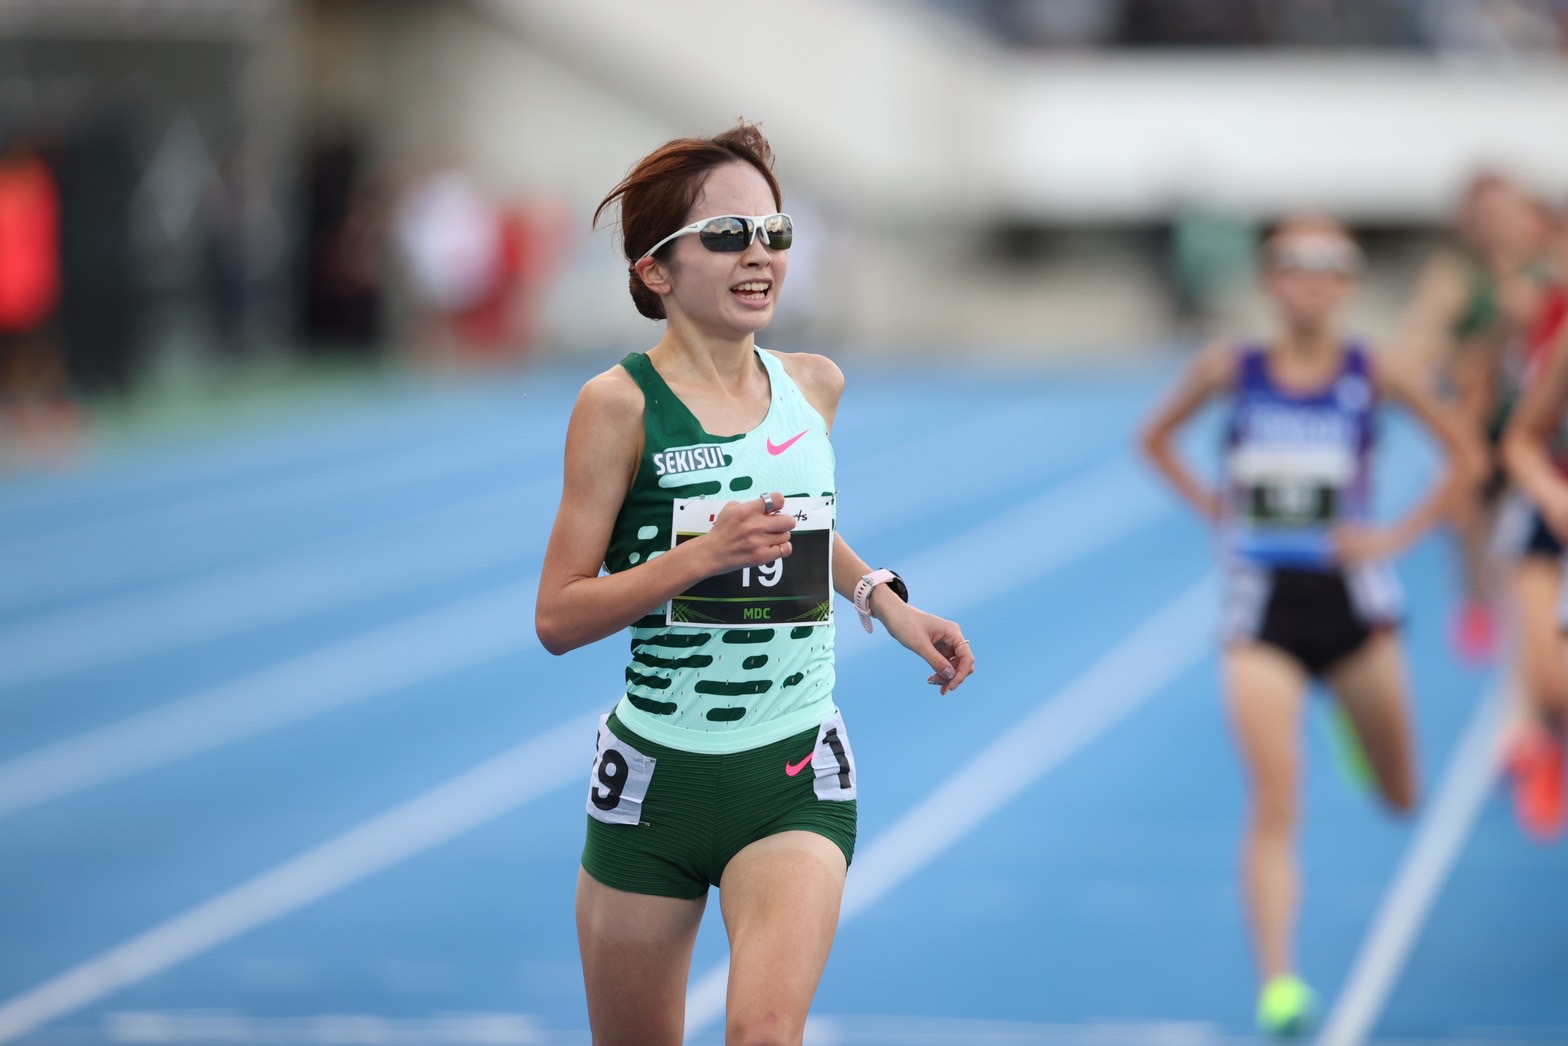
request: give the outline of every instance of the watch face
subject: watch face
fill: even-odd
[[[892,575],[892,579],[887,582],[889,586],[901,600],[907,603],[909,600],[907,587],[901,577],[894,572],[889,571]]]

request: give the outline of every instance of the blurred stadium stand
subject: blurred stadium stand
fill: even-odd
[[[1111,0],[794,0],[752,20],[710,0],[449,0],[2,0],[0,21],[0,133],[41,138],[68,175],[73,155],[92,153],[93,178],[66,219],[68,300],[62,320],[87,383],[114,386],[175,359],[204,365],[282,356],[379,360],[413,338],[417,311],[389,234],[400,193],[425,173],[454,166],[516,223],[512,276],[527,287],[526,317],[502,334],[537,354],[642,344],[652,331],[623,301],[624,265],[609,233],[588,234],[590,209],[636,157],[668,136],[719,129],[739,116],[760,121],[778,149],[780,173],[803,232],[773,344],[843,344],[865,351],[971,346],[1044,355],[1154,348],[1248,319],[1250,241],[1258,225],[1283,212],[1307,207],[1343,214],[1367,237],[1373,263],[1360,318],[1376,334],[1386,327],[1428,242],[1443,232],[1460,185],[1482,165],[1511,169],[1556,203],[1568,202],[1568,140],[1556,132],[1568,107],[1565,3],[1477,0],[1365,3]],[[114,285],[120,312],[83,307],[81,289]]]

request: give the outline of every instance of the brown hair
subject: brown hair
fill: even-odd
[[[1277,241],[1290,234],[1303,233],[1316,233],[1340,237],[1352,245],[1358,245],[1355,236],[1344,222],[1330,214],[1315,212],[1300,212],[1285,215],[1264,226],[1261,242],[1266,245]]]
[[[613,203],[619,202],[623,249],[629,263],[633,266],[654,244],[685,224],[708,173],[730,162],[747,162],[765,178],[777,207],[782,208],[781,190],[772,170],[773,151],[756,125],[743,122],[710,138],[683,138],[669,141],[636,163],[626,177],[600,202],[593,215],[593,228],[597,228],[601,214]],[[647,287],[633,267],[629,274],[630,295],[640,314],[651,319],[666,319],[662,298]],[[661,248],[657,257],[673,249],[673,242]]]

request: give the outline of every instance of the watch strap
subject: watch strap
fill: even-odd
[[[877,568],[858,579],[853,594],[853,602],[866,632],[873,632],[870,599],[873,591],[877,585],[899,581],[898,575],[885,568]]]

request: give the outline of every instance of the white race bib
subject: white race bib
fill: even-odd
[[[835,501],[834,497],[786,498],[781,510],[796,518],[796,527],[790,533],[791,555],[757,567],[747,567],[701,580],[671,600],[666,613],[667,625],[710,628],[753,628],[773,626],[816,626],[831,622],[833,589],[831,566]],[[730,502],[706,498],[673,501],[672,547],[710,532],[720,511]]]
[[[640,821],[642,804],[646,796],[657,760],[639,752],[628,743],[616,737],[607,727],[608,714],[600,718],[596,753],[591,772],[586,810],[590,816],[604,823],[637,825]]]

